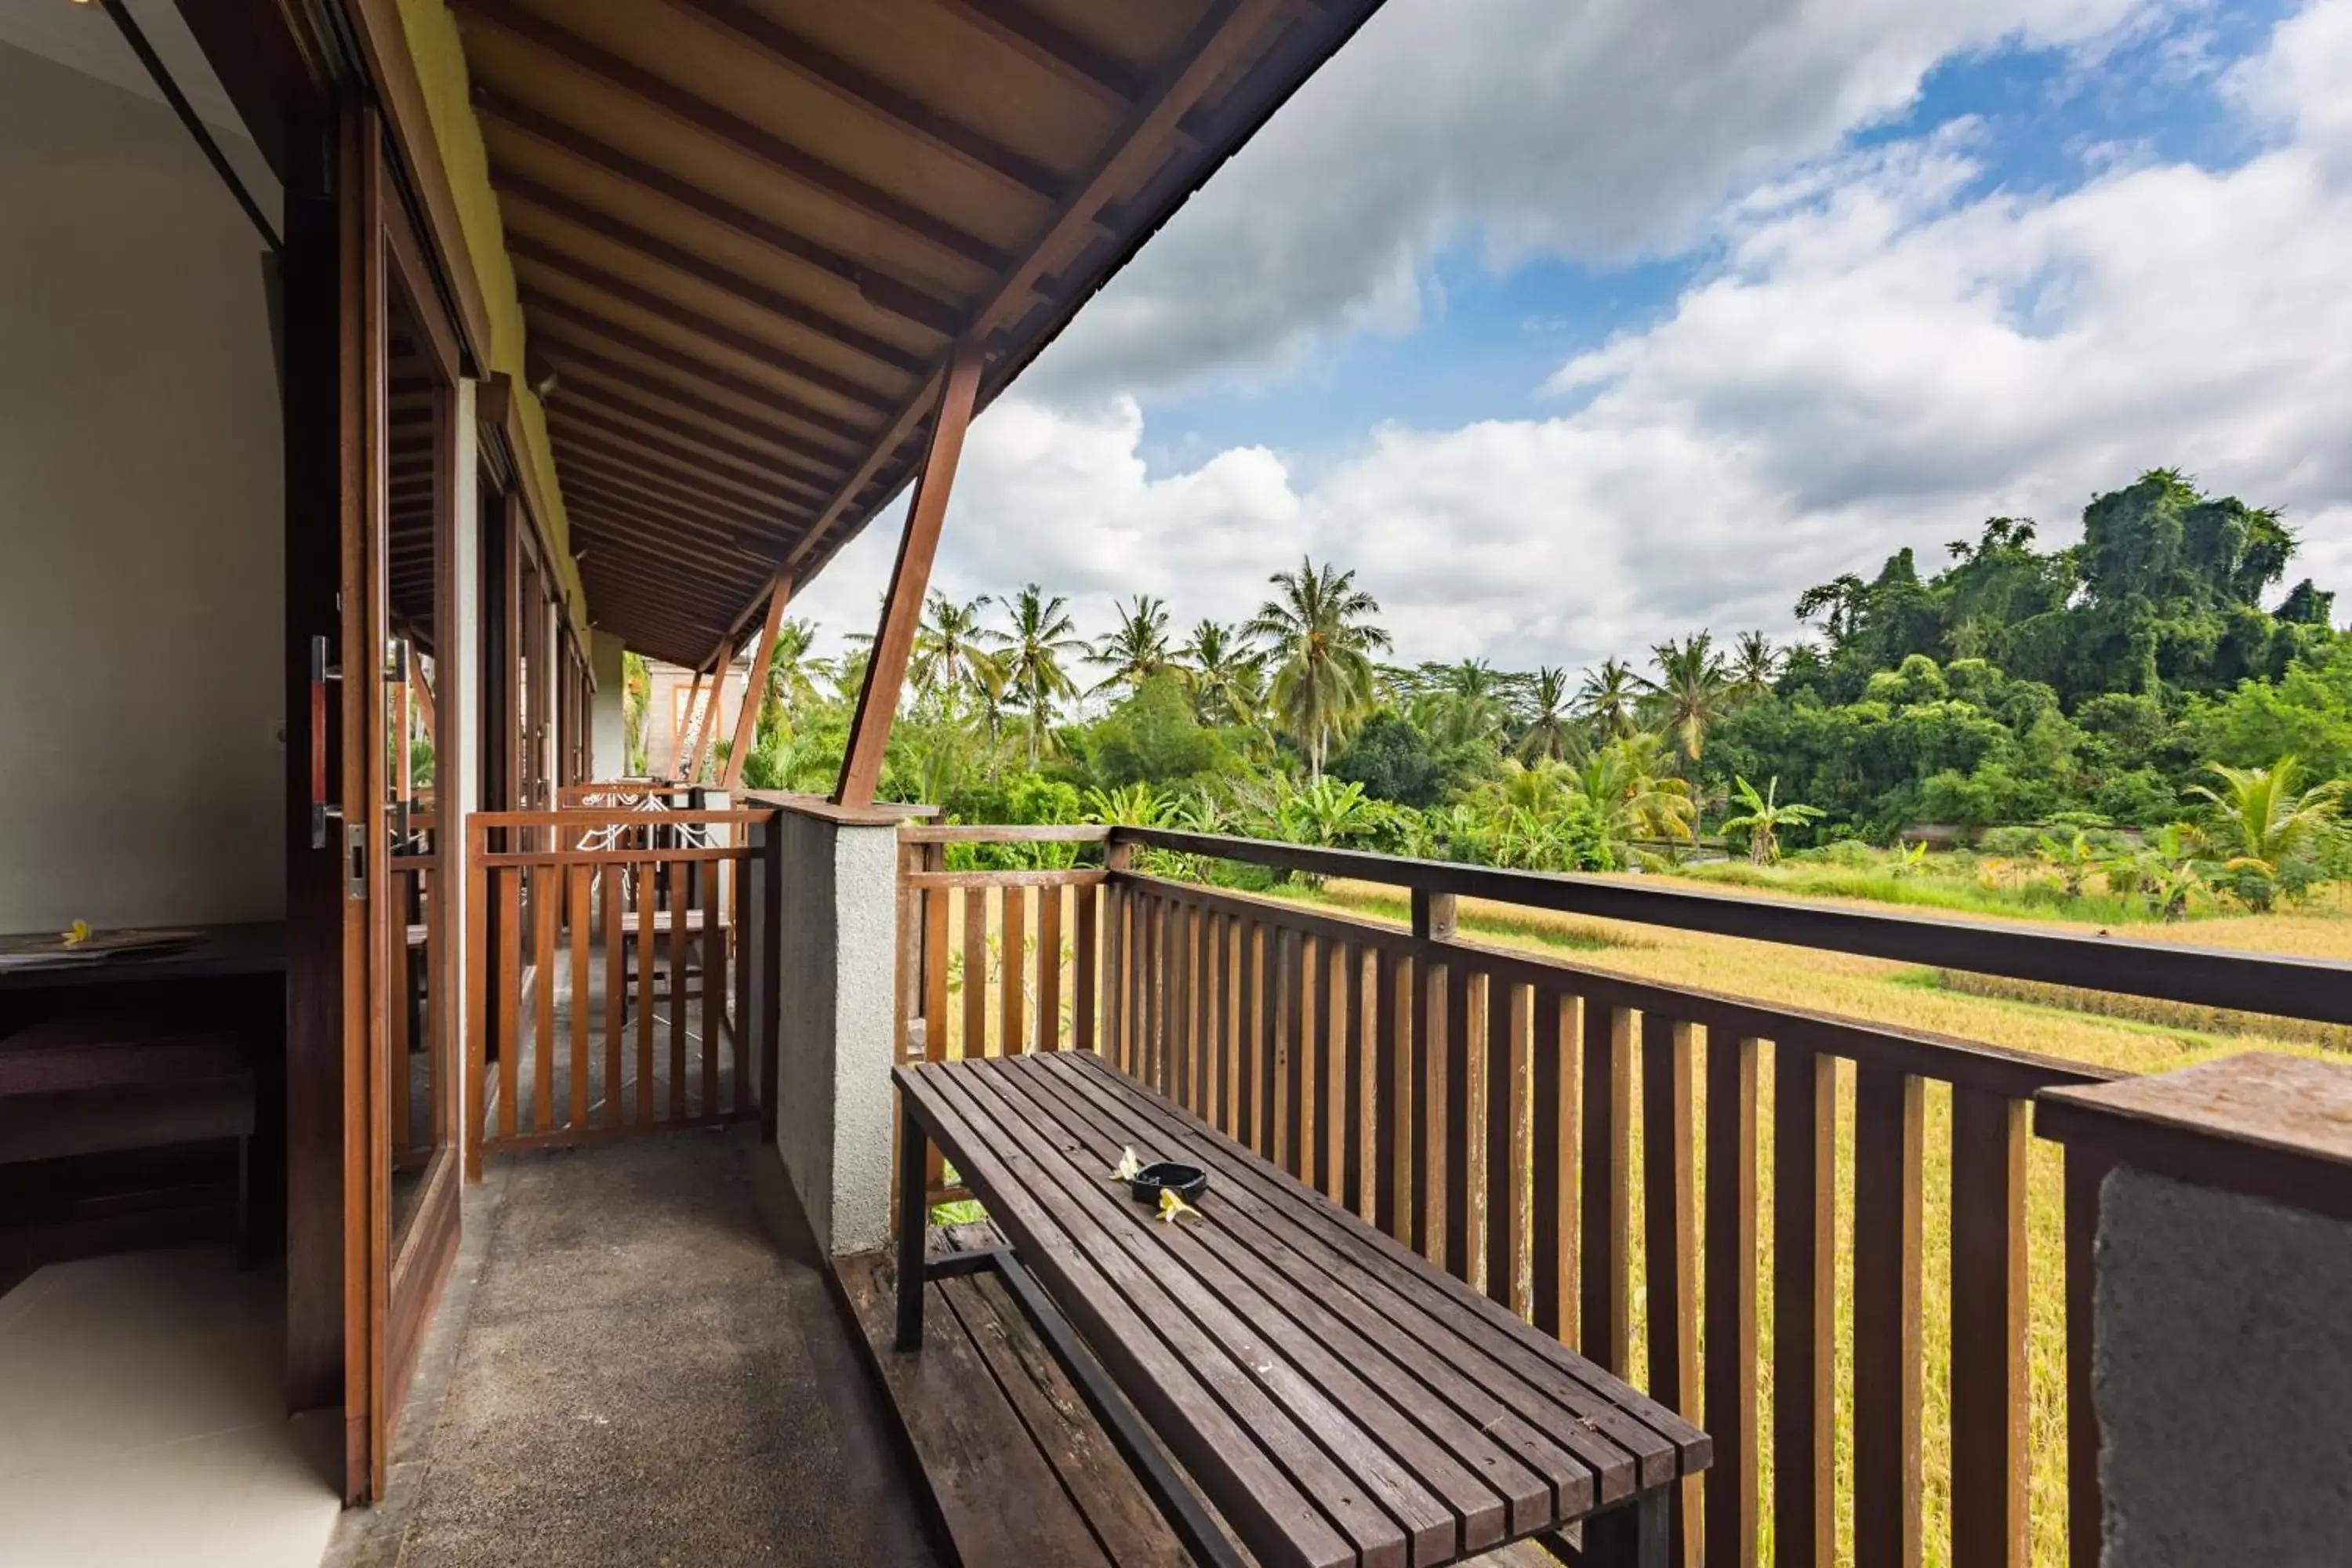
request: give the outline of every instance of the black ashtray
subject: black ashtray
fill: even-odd
[[[1131,1194],[1137,1201],[1156,1203],[1163,1191],[1172,1191],[1188,1203],[1197,1200],[1209,1184],[1208,1173],[1200,1167],[1177,1162],[1160,1161],[1146,1164],[1129,1180]]]

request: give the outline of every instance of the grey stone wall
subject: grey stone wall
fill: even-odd
[[[2096,1256],[2096,1401],[2101,1422],[2105,1568],[2201,1568],[2221,1564],[2338,1568],[2352,1562],[2352,1225],[2121,1166],[2105,1183]]]

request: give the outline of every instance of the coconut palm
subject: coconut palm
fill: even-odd
[[[2336,780],[2297,791],[2302,768],[2298,757],[2287,754],[2269,768],[2236,768],[2218,763],[2208,766],[2220,786],[2197,784],[2189,791],[2210,803],[2208,838],[2226,857],[2225,868],[2252,875],[2241,879],[2240,889],[2257,909],[2269,906],[2284,867],[2299,854],[2338,832],[2347,784]]]
[[[1785,665],[1785,658],[1763,631],[1748,631],[1738,637],[1726,673],[1730,691],[1743,701],[1768,695]]]
[[[1726,820],[1721,826],[1726,834],[1744,832],[1748,837],[1751,863],[1760,866],[1775,863],[1780,858],[1779,834],[1784,827],[1802,826],[1819,820],[1825,813],[1811,805],[1777,802],[1777,774],[1769,780],[1766,790],[1760,794],[1742,776],[1735,775],[1735,789],[1744,813]]]
[[[1109,672],[1092,689],[1098,692],[1116,687],[1134,689],[1149,678],[1172,667],[1174,658],[1167,637],[1168,616],[1163,601],[1150,595],[1139,595],[1129,607],[1114,606],[1118,618],[1118,626],[1092,645],[1087,654],[1087,662],[1105,667]]]
[[[936,590],[929,596],[925,615],[914,639],[909,674],[918,689],[958,693],[977,678],[977,666],[990,660],[982,623],[982,610],[991,602],[986,595],[959,605]]]
[[[1597,740],[1607,742],[1622,738],[1635,731],[1640,679],[1627,663],[1612,658],[1584,676],[1575,700],[1575,714],[1591,727]]]
[[[1261,660],[1244,634],[1209,618],[1196,624],[1189,641],[1177,651],[1203,721],[1244,724],[1255,721],[1260,682],[1257,677]]]
[[[1507,714],[1500,697],[1501,677],[1482,659],[1467,659],[1446,668],[1434,688],[1414,701],[1412,713],[1416,723],[1439,749],[1450,749],[1491,740],[1503,729]]]
[[[1307,755],[1311,778],[1319,779],[1328,747],[1371,705],[1374,679],[1372,654],[1391,647],[1389,634],[1370,620],[1381,609],[1376,599],[1354,586],[1355,574],[1304,558],[1297,572],[1277,572],[1269,578],[1279,593],[1263,605],[1244,633],[1265,643],[1277,668],[1269,699],[1286,727]]]
[[[765,702],[772,700],[780,706],[786,724],[807,706],[822,700],[818,682],[829,679],[834,673],[831,662],[815,656],[814,650],[818,633],[814,623],[803,618],[787,619],[780,627],[771,656],[761,723],[761,733],[767,732]]]
[[[1702,630],[1679,640],[1654,645],[1652,654],[1659,672],[1657,679],[1639,678],[1646,701],[1686,764],[1696,764],[1701,756],[1706,733],[1723,714],[1728,689],[1724,661],[1713,647],[1711,635]]]
[[[1565,672],[1557,668],[1540,666],[1528,692],[1528,720],[1516,748],[1521,760],[1546,759],[1557,761],[1565,758],[1575,745]]]
[[[1675,838],[1688,841],[1693,837],[1697,811],[1688,781],[1674,775],[1663,739],[1654,732],[1642,731],[1617,739],[1596,750],[1574,776],[1577,787],[1599,812],[1612,844],[1620,847],[1640,838]]]
[[[1078,638],[1064,596],[1046,597],[1038,584],[1031,582],[1011,601],[1009,627],[988,634],[994,647],[1004,686],[1025,708],[1028,764],[1034,771],[1048,735],[1055,702],[1076,696],[1077,687],[1064,668],[1063,660],[1083,655],[1087,646]]]

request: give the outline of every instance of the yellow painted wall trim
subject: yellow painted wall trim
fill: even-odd
[[[471,107],[470,79],[455,16],[444,0],[397,0],[406,45],[424,98],[445,174],[456,202],[464,244],[488,308],[490,333],[486,371],[505,374],[513,383],[514,414],[524,441],[517,460],[532,467],[546,514],[541,520],[558,554],[560,584],[569,616],[584,647],[590,625],[584,592],[569,542],[569,530],[543,410],[524,373],[526,328],[480,128]]]

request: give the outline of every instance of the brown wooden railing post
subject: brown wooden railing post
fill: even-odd
[[[1644,1247],[1649,1396],[1686,1417],[1697,1415],[1697,1238],[1695,1207],[1696,1158],[1693,1093],[1696,1030],[1687,1023],[1646,1015],[1642,1021],[1642,1109],[1644,1158]],[[1670,1519],[1670,1551],[1675,1563],[1696,1566],[1699,1537],[1695,1517],[1700,1489],[1697,1477],[1683,1482]]]
[[[1457,902],[1454,896],[1415,888],[1411,897],[1411,923],[1412,934],[1418,942],[1449,942],[1454,939],[1458,923]]]
[[[1923,1083],[1897,1069],[1864,1065],[1857,1072],[1854,1177],[1854,1525],[1856,1562],[1873,1568],[1912,1568],[1921,1560],[1920,1450]]]
[[[2063,1179],[2063,1257],[2066,1335],[2068,1563],[2071,1568],[2098,1568],[2102,1558],[2103,1506],[2098,1470],[2100,1438],[2095,1400],[2095,1247],[2102,1189],[2114,1163],[2109,1159],[2071,1147],[2066,1151]]]
[[[1587,1358],[1621,1376],[1630,1373],[1630,1169],[1634,1014],[1589,994],[1584,1003],[1583,1092],[1584,1124],[1580,1334],[1579,1348]]]
[[[1758,1533],[1757,1072],[1759,1040],[1709,1033],[1706,1060],[1705,1426],[1716,1441],[1716,1458],[1705,1476],[1705,1559],[1709,1568],[1746,1568],[1756,1562]]]
[[[1833,1059],[1785,1039],[1776,1046],[1774,1081],[1773,1410],[1774,1425],[1773,1509],[1776,1568],[1829,1568],[1834,1560],[1833,1241],[1835,1070]]]
[[[1952,1561],[1956,1568],[2023,1568],[2027,1552],[2028,1419],[2027,1345],[2027,1104],[2020,1100],[1962,1087],[1953,1094],[1951,1321]]]

